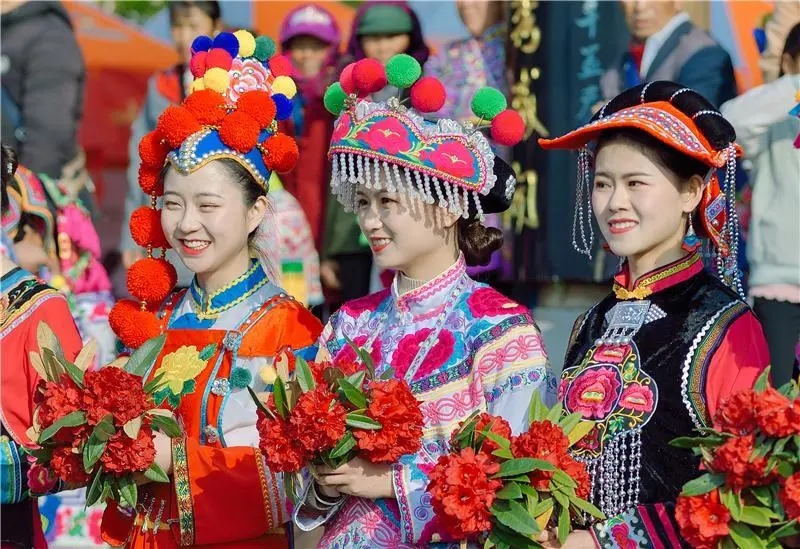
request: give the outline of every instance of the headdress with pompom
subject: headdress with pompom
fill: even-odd
[[[193,41],[190,68],[194,78],[189,94],[182,104],[168,107],[160,117],[155,129],[143,137],[139,145],[139,186],[151,199],[151,206],[138,208],[131,216],[130,228],[133,241],[147,250],[146,257],[132,265],[127,274],[128,289],[137,301],[123,300],[115,305],[108,317],[112,328],[126,347],[133,349],[160,333],[162,327],[154,312],[174,288],[177,279],[174,268],[163,256],[169,246],[161,225],[157,200],[163,193],[162,171],[168,163],[181,174],[190,174],[215,159],[232,159],[241,164],[266,191],[272,171],[285,172],[295,168],[299,151],[293,138],[277,132],[277,123],[291,116],[296,87],[290,76],[291,67],[284,58],[275,55],[275,43],[268,37],[255,37],[244,29],[233,33],[223,32],[214,37],[200,36]],[[154,251],[159,249],[160,257],[154,257]]]
[[[360,184],[373,188],[415,193],[431,204],[436,204],[460,216],[483,218],[484,214],[502,212],[510,206],[517,179],[510,166],[494,154],[489,139],[479,130],[482,125],[489,126],[492,139],[500,145],[513,146],[522,140],[525,126],[518,112],[508,109],[505,96],[494,88],[481,88],[474,96],[471,109],[481,122],[477,125],[445,119],[433,120],[428,118],[443,106],[446,98],[444,86],[434,77],[423,77],[419,63],[410,55],[400,54],[390,58],[385,67],[375,60],[365,59],[345,67],[338,81],[327,89],[324,98],[325,107],[337,117],[328,155],[332,163],[332,190],[346,209],[354,209],[356,187]],[[406,107],[395,97],[383,102],[374,102],[367,97],[382,90],[388,84],[409,92],[411,107]]]

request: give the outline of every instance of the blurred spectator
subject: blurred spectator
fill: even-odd
[[[781,67],[782,63],[783,48],[789,32],[796,24],[800,23],[800,1],[794,0],[774,2],[774,8],[766,23],[764,28],[766,36],[766,49],[763,53],[759,62],[765,82],[770,82],[782,75]]]
[[[5,0],[0,4],[1,18],[0,49],[2,53],[2,142],[14,147],[19,153],[19,162],[33,171],[61,179],[64,167],[79,156],[77,135],[82,109],[85,68],[69,16],[60,1],[19,1]]]
[[[288,14],[282,24],[279,38],[282,51],[292,62],[294,69],[293,76],[298,88],[290,131],[296,138],[300,153],[299,168],[283,176],[286,189],[295,197],[302,207],[310,225],[316,250],[320,250],[322,246],[322,234],[325,218],[325,204],[329,193],[330,165],[327,159],[327,151],[334,121],[325,108],[322,99],[326,88],[337,76],[338,51],[341,39],[339,29],[331,14],[319,5],[311,4],[296,8]]]
[[[411,55],[424,66],[429,56],[429,49],[424,41],[418,17],[406,2],[382,1],[364,2],[356,13],[352,26],[347,50],[341,66],[366,58],[372,58],[384,63],[395,54],[404,53]],[[325,238],[322,255],[321,275],[323,283],[327,288],[340,291],[339,301],[347,301],[367,295],[370,291],[372,257],[367,240],[363,236],[353,214],[345,212],[339,202],[329,193],[326,208]],[[387,85],[374,99],[379,101],[400,95],[399,90]]]
[[[730,56],[709,34],[692,23],[687,13],[679,10],[679,1],[621,0],[627,24],[632,36],[629,48],[622,56],[618,63],[603,75],[600,82],[604,98],[609,100],[625,89],[635,86],[643,82],[662,80],[674,81],[695,90],[717,106],[736,96],[736,81]]]
[[[146,98],[139,114],[132,127],[129,148],[129,166],[127,172],[128,190],[125,199],[124,217],[121,227],[120,245],[123,266],[126,270],[143,254],[143,250],[134,243],[130,234],[128,221],[133,211],[138,207],[150,205],[150,197],[144,194],[138,184],[139,157],[138,152],[139,143],[143,136],[153,130],[161,113],[170,105],[180,103],[186,96],[193,78],[187,67],[191,58],[190,46],[194,38],[200,35],[213,35],[222,29],[222,25],[219,1],[175,1],[168,3],[172,39],[181,60],[177,65],[155,75],[149,80]],[[178,273],[178,286],[185,287],[191,283],[192,274],[170,249],[167,253],[168,260],[175,266]]]
[[[762,324],[770,350],[773,382],[778,387],[791,379],[795,356],[794,352],[800,333],[800,227],[797,221],[797,213],[800,209],[800,151],[792,146],[800,130],[800,120],[788,114],[796,102],[795,97],[800,88],[800,23],[789,32],[781,57],[781,77],[774,81],[755,88],[723,105],[721,111],[734,126],[738,140],[753,165],[751,176],[753,190],[748,255],[750,266],[750,294],[754,299],[754,310]]]

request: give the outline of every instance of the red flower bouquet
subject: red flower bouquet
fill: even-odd
[[[309,362],[293,357],[287,361],[280,357],[273,392],[264,401],[251,390],[251,395],[258,407],[257,427],[260,435],[260,448],[269,467],[274,471],[297,473],[305,466],[323,464],[334,469],[357,456],[374,463],[394,463],[400,456],[417,452],[421,445],[423,419],[419,404],[406,382],[394,379],[391,370],[376,378],[372,360],[368,352],[350,343],[359,361],[343,360],[333,364]],[[286,475],[285,481],[289,495],[294,496],[291,475]]]
[[[42,479],[51,477],[72,485],[88,486],[87,506],[111,498],[133,508],[137,500],[137,486],[134,476],[139,473],[154,481],[168,482],[168,477],[155,463],[154,428],[170,436],[179,436],[180,430],[170,411],[156,408],[151,397],[159,379],[142,386],[142,376],[152,365],[164,344],[164,336],[146,342],[125,363],[124,368],[112,364],[94,371],[88,369],[94,360],[96,344],[92,341],[83,348],[73,364],[64,357],[55,335],[43,322],[38,329],[39,353],[31,352],[31,361],[42,378],[34,396],[34,424],[28,435],[39,447],[29,452],[36,459],[32,467]]]
[[[591,429],[591,423],[582,420],[579,413],[563,417],[560,403],[550,410],[546,408],[537,392],[531,401],[528,431],[514,438],[505,419],[484,413],[474,414],[460,425],[450,438],[451,452],[441,457],[429,476],[428,492],[439,523],[455,539],[481,539],[486,547],[511,547],[518,548],[541,547],[537,540],[544,529],[551,525],[557,527],[559,540],[563,543],[570,531],[573,521],[582,523],[585,514],[604,519],[601,512],[584,498],[589,496],[590,482],[585,465],[570,457],[568,449]]]
[[[768,372],[764,372],[752,390],[745,390],[730,396],[718,409],[714,418],[716,429],[701,429],[701,436],[675,439],[671,444],[683,448],[690,448],[701,457],[705,474],[685,484],[676,506],[676,517],[682,535],[693,548],[779,548],[786,539],[800,534],[800,404],[798,385],[794,380],[779,390],[768,386]]]

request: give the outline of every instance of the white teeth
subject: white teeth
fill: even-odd
[[[373,239],[372,241],[374,245],[380,246],[388,244],[391,240],[392,239],[385,238],[383,239]]]
[[[634,222],[629,221],[625,222],[612,222],[610,223],[612,227],[625,229],[626,228],[630,228],[636,225],[636,223]]]
[[[186,247],[193,249],[198,249],[203,248],[210,244],[208,241],[204,241],[194,240],[190,241],[188,240],[184,240],[183,243]]]

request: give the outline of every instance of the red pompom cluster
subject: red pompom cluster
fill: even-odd
[[[142,310],[140,304],[132,300],[124,299],[116,302],[109,313],[109,325],[125,346],[131,349],[136,349],[149,339],[156,337],[161,333],[161,326],[159,321],[150,310]]]
[[[268,169],[280,173],[284,173],[293,169],[297,162],[299,155],[299,151],[295,140],[283,134],[275,134],[268,138],[262,145],[263,160]]]
[[[131,294],[139,300],[153,307],[157,306],[162,303],[173,289],[177,281],[177,274],[173,265],[163,258],[142,258],[134,263],[127,272],[127,287]]]
[[[514,110],[508,109],[501,112],[493,118],[491,123],[490,132],[492,139],[500,145],[509,146],[513,146],[522,141],[525,131],[525,127],[524,122],[520,114]]]
[[[269,59],[268,64],[269,69],[273,76],[291,76],[293,70],[293,66],[290,59],[283,55],[275,55]]]
[[[339,80],[341,86],[344,92],[349,95],[355,93],[356,93],[356,85],[353,76],[353,70],[356,64],[357,63],[351,63],[346,65],[342,71]]]
[[[131,214],[131,218],[129,224],[132,238],[136,244],[142,247],[152,246],[154,248],[169,248],[170,246],[164,233],[160,218],[161,214],[161,210],[143,206],[138,208]]]
[[[354,88],[360,96],[365,96],[382,90],[387,85],[387,79],[384,66],[379,61],[369,58],[365,58],[354,64],[352,71],[352,79]]]
[[[430,113],[438,111],[444,105],[446,98],[446,92],[444,87],[438,79],[430,76],[426,76],[419,79],[410,89],[410,97],[413,108],[422,113]]]
[[[221,123],[227,114],[227,107],[224,97],[216,91],[205,89],[195,91],[186,98],[184,102],[184,106],[195,118],[199,124],[206,126],[215,126]]]

